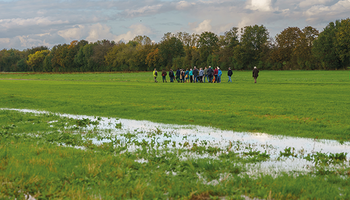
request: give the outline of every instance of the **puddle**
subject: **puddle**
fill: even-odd
[[[197,142],[202,141],[207,142],[207,145],[225,148],[231,143],[242,147],[236,151],[243,151],[255,150],[270,153],[270,160],[256,164],[250,164],[251,173],[255,173],[256,167],[252,166],[258,166],[260,172],[266,172],[299,171],[308,171],[309,166],[313,166],[313,163],[299,158],[286,158],[282,160],[276,159],[280,156],[280,151],[284,152],[285,148],[290,147],[294,148],[296,153],[300,155],[312,154],[317,152],[324,153],[347,153],[347,160],[350,160],[350,142],[345,142],[341,144],[337,141],[333,140],[300,138],[287,136],[275,136],[264,133],[259,133],[237,132],[217,129],[215,128],[192,125],[179,125],[156,123],[155,122],[124,119],[101,117],[98,125],[90,125],[85,129],[90,130],[99,130],[108,134],[117,135],[130,133],[137,134],[137,140],[141,141],[144,140],[148,141],[152,140],[146,135],[151,132],[156,132],[169,133],[166,137],[164,135],[156,135],[158,141],[162,141],[169,140],[179,142],[183,142],[185,137],[187,141]],[[52,113],[59,116],[77,119],[88,119],[92,121],[96,121],[98,117],[91,116],[54,113]],[[53,114],[50,112],[25,109],[20,109],[0,108],[2,110],[10,110],[28,113],[45,114]],[[92,141],[96,144],[106,142],[110,140],[104,140],[100,141],[96,139]]]

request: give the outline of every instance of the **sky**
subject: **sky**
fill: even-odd
[[[350,18],[350,0],[141,0],[16,0],[0,0],[0,49],[16,49],[20,50],[40,46],[46,46],[51,48],[55,45],[69,43],[74,40],[85,40],[92,42],[105,39],[112,40],[117,42],[121,40],[127,42],[139,35],[145,35],[155,42],[159,42],[166,32],[175,33],[179,32],[196,33],[200,34],[206,30],[220,35],[234,27],[240,28],[247,26],[262,25],[266,27],[272,39],[286,28],[291,27],[297,27],[301,29],[307,26],[311,26],[321,31],[331,22],[341,19]]]

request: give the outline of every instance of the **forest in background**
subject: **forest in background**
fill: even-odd
[[[150,71],[154,69],[170,69],[212,66],[218,66],[225,70],[229,68],[236,70],[249,70],[256,66],[260,69],[273,70],[314,70],[318,69],[327,70],[347,69],[350,65],[350,18],[329,23],[321,32],[310,26],[301,29],[297,27],[289,27],[285,29],[274,38],[270,37],[267,28],[262,25],[247,26],[241,29],[234,27],[222,35],[217,35],[211,32],[204,32],[200,34],[190,34],[185,32],[171,33],[165,33],[160,42],[155,43],[147,36],[137,36],[129,42],[103,40],[91,43],[85,40],[74,40],[67,44],[57,44],[50,49],[44,46],[34,47],[22,51],[14,49],[4,49],[0,51],[0,72],[101,72],[124,71]]]

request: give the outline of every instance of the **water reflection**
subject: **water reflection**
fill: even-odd
[[[223,148],[228,146],[230,142],[235,142],[255,150],[266,152],[271,155],[271,160],[257,164],[261,172],[266,171],[293,171],[297,170],[301,171],[305,171],[312,163],[303,159],[295,158],[287,158],[283,160],[277,160],[279,153],[288,147],[294,147],[296,152],[300,154],[306,155],[310,153],[320,152],[325,153],[347,153],[347,160],[350,160],[350,142],[345,142],[341,144],[337,141],[333,140],[300,138],[287,136],[276,136],[263,133],[259,133],[237,132],[207,127],[191,125],[178,125],[157,123],[143,120],[143,121],[102,117],[97,126],[90,125],[85,129],[97,129],[103,131],[108,131],[109,134],[117,135],[129,133],[136,133],[139,141],[151,139],[146,136],[150,132],[156,132],[169,133],[167,137],[159,136],[157,141],[170,140],[178,142],[182,142],[185,136],[187,141],[207,141],[209,145],[221,147]],[[89,119],[94,121],[98,118],[91,116],[64,114],[56,113],[56,115],[76,119]],[[21,112],[43,114],[53,114],[49,112],[24,109],[14,109],[2,108],[2,110],[12,110]],[[109,142],[106,140],[98,141],[94,139],[94,143]],[[121,127],[115,128],[121,122]],[[250,168],[254,171],[256,168]]]

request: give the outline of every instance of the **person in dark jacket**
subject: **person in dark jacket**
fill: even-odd
[[[229,79],[228,82],[232,82],[231,75],[232,77],[233,73],[231,69],[232,68],[228,68],[228,70],[227,74]]]
[[[174,80],[174,73],[172,69],[171,68],[169,72],[170,82],[173,82]]]
[[[212,82],[214,71],[211,67],[210,65],[207,71],[207,74],[209,79],[209,83],[213,83]]]
[[[258,75],[259,71],[255,65],[253,70],[252,74],[253,72],[252,76],[254,77],[254,81],[256,81],[253,83],[257,83],[257,80],[256,82]]]
[[[199,72],[197,68],[196,69],[196,65],[193,70],[194,82],[194,83],[198,82],[198,78]]]
[[[180,69],[178,68],[176,72],[176,79],[179,83],[180,81]]]
[[[166,79],[167,73],[165,69],[163,69],[162,72],[162,77],[163,83],[166,82],[167,82]]]

